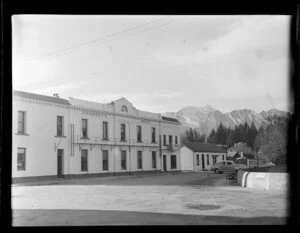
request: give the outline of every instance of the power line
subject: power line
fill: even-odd
[[[98,43],[102,40],[108,40],[112,37],[121,36],[127,33],[130,33],[137,34],[137,33],[145,31],[146,26],[149,25],[162,21],[163,21],[167,18],[162,18],[157,20],[156,20],[143,24],[127,29],[123,30],[119,32],[112,33],[112,34],[101,37],[94,40],[84,42],[80,44],[63,49],[59,50],[46,54],[26,60],[17,63],[17,65],[23,63],[34,60],[39,59],[40,59],[55,55],[56,54],[60,54],[68,52],[71,50],[81,47]],[[170,24],[170,22],[163,22],[163,24],[158,25],[158,28],[159,27],[164,26]],[[151,28],[150,29],[157,27],[157,25],[154,25],[155,26]]]

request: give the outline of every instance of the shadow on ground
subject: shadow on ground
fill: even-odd
[[[260,216],[253,218],[248,218],[224,216],[185,215],[179,214],[154,213],[127,211],[88,210],[47,210],[42,209],[28,210],[17,209],[13,211],[13,226],[62,226],[69,225],[67,226],[82,225],[242,225],[282,225],[287,223],[287,219],[280,217]]]
[[[132,176],[124,177],[119,177],[121,178],[116,177],[108,179],[104,178],[97,178],[75,179],[63,179],[59,181],[54,182],[36,183],[26,183],[20,184],[21,186],[52,185],[115,185],[113,186],[120,185],[141,186],[150,185],[197,185],[220,186],[231,186],[235,184],[225,178],[226,174],[200,174],[194,173],[192,174],[171,175],[163,176],[156,176],[136,177]]]

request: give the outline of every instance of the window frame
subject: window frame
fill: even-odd
[[[171,165],[171,169],[177,169],[177,156],[175,155],[171,155],[170,157]],[[173,166],[175,163],[175,167]]]
[[[107,150],[102,150],[102,170],[105,171],[109,171],[109,151]],[[107,157],[106,159],[104,158]],[[106,164],[105,162],[106,160]],[[104,166],[105,165],[107,166]]]
[[[88,172],[88,150],[86,149],[81,149],[81,172]],[[87,163],[86,164],[86,170],[83,170],[84,166],[83,165],[84,163],[83,162]],[[84,159],[83,153],[84,152],[86,152],[85,156],[87,157],[85,158]]]
[[[126,124],[125,123],[121,123],[120,136],[120,141],[126,141]],[[123,127],[124,125],[124,129],[123,131]]]
[[[157,160],[156,151],[152,151],[152,168],[155,169],[157,168]]]
[[[142,126],[138,125],[137,126],[137,142],[142,142]]]
[[[142,151],[137,151],[137,169],[143,169],[143,156]]]
[[[121,170],[127,170],[127,151],[126,150],[122,150],[121,153]],[[122,162],[126,161],[125,162],[125,163]],[[124,155],[124,160],[123,158]]]
[[[103,121],[102,124],[102,139],[104,140],[108,140],[109,139],[108,132],[108,122],[107,121]]]
[[[59,137],[64,137],[64,116],[58,115],[57,116],[57,129],[56,136]],[[61,134],[59,134],[59,118],[61,118]]]
[[[18,147],[17,150],[17,171],[26,171],[26,148],[22,147]],[[24,163],[22,167],[20,166],[19,168],[19,155],[23,155],[23,160],[22,160]],[[18,150],[24,150],[23,153],[19,153]]]
[[[26,111],[23,111],[19,110],[18,113],[18,118],[17,133],[20,134],[26,134]],[[22,119],[23,117],[22,121],[20,121],[19,117],[20,115],[19,116],[20,112],[22,115]],[[20,122],[22,125],[22,131],[20,131],[20,126],[19,128]]]
[[[82,128],[81,126],[82,130],[81,128],[82,135],[82,138],[88,138],[88,119],[86,118],[82,118]],[[84,135],[84,122],[86,122],[86,135]]]
[[[151,127],[151,143],[156,143],[156,128],[155,127]]]

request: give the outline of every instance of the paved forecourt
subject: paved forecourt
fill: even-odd
[[[231,186],[225,178],[225,174],[219,175],[208,173],[192,173],[163,176],[131,177],[120,179],[85,179],[62,184],[31,186],[12,186],[13,225],[120,225],[132,224],[136,225],[143,224],[284,224],[287,213],[287,192],[268,192],[260,190],[251,190],[238,186]]]

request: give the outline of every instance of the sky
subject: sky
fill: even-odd
[[[51,96],[57,92],[62,99],[72,97],[102,103],[109,103],[122,97],[126,98],[138,109],[157,113],[176,112],[187,106],[203,107],[209,105],[223,112],[227,112],[237,109],[252,109],[257,112],[273,108],[288,111],[291,104],[288,97],[289,89],[289,35],[290,17],[282,15],[241,15],[208,16],[134,15],[93,15],[86,16],[74,15],[14,15],[12,19],[13,69],[13,89]]]

